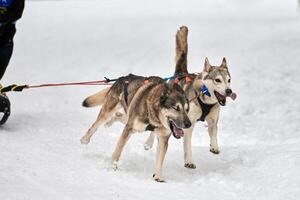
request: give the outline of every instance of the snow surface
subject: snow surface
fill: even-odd
[[[190,71],[197,72],[201,70],[206,56],[210,58],[212,64],[220,64],[222,57],[226,55],[232,76],[232,87],[239,96],[236,102],[230,102],[222,109],[218,134],[221,155],[214,155],[209,152],[209,139],[206,127],[201,123],[197,124],[193,138],[193,157],[198,169],[192,170],[183,168],[183,154],[182,141],[171,138],[163,172],[167,182],[162,184],[154,182],[151,177],[154,168],[155,148],[148,152],[144,151],[143,144],[148,134],[137,134],[132,137],[121,158],[120,170],[115,172],[110,167],[110,158],[122,128],[122,124],[115,124],[111,129],[99,128],[88,146],[82,146],[79,140],[96,117],[98,109],[87,109],[80,106],[84,98],[102,88],[101,86],[34,89],[9,94],[12,104],[12,114],[6,125],[0,128],[0,200],[44,199],[213,199],[231,200],[236,199],[299,199],[300,191],[300,148],[299,111],[300,86],[299,82],[300,64],[300,8],[297,0],[254,0],[250,1],[226,0],[185,1],[145,0],[120,1],[114,0],[94,1],[27,1],[24,16],[18,23],[14,54],[2,84],[21,83],[31,84],[94,80],[102,79],[104,75],[113,78],[130,73],[145,75],[169,76],[173,73],[174,65],[175,31],[183,24],[189,26],[189,61]]]

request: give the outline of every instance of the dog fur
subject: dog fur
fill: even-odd
[[[108,90],[107,88],[98,93],[87,98],[82,104],[87,107],[102,104],[102,107],[97,119],[85,135],[81,139],[81,144],[88,144],[92,135],[96,132],[97,127],[113,118],[117,115],[121,115],[122,120],[125,124],[125,126],[112,156],[112,164],[114,169],[118,168],[118,162],[122,151],[126,143],[132,134],[136,132],[143,132],[146,130],[151,130],[157,136],[159,141],[158,150],[155,168],[155,172],[153,178],[157,181],[163,181],[162,174],[162,168],[164,159],[168,146],[168,141],[171,132],[177,138],[183,135],[183,128],[189,128],[191,123],[187,115],[189,108],[189,104],[184,95],[184,91],[177,85],[165,83],[164,80],[158,77],[152,77],[148,78],[132,75],[119,78]],[[127,98],[125,96],[125,91],[129,92]],[[119,113],[121,109],[125,113]],[[144,83],[146,79],[148,83]]]
[[[138,89],[144,85],[144,81],[147,80],[148,82],[159,83],[164,83],[164,80],[158,77],[153,76],[149,77],[138,76],[136,75],[130,74],[127,76],[121,77],[116,80],[114,84],[110,87],[108,87],[95,94],[90,96],[83,101],[82,105],[85,107],[103,106],[102,107],[99,114],[96,120],[85,135],[81,139],[81,144],[88,144],[92,136],[96,131],[98,127],[104,123],[106,127],[109,127],[113,122],[118,121],[126,123],[126,115],[128,107],[128,102],[130,102]],[[127,91],[128,95],[126,99],[124,92]]]
[[[205,60],[204,67],[200,74],[188,74],[187,64],[188,42],[187,43],[188,29],[186,26],[182,26],[177,32],[176,37],[176,60],[175,74],[186,74],[189,80],[183,79],[178,83],[182,86],[186,96],[189,99],[193,99],[190,103],[190,111],[188,115],[193,125],[188,129],[184,130],[184,164],[185,167],[194,169],[196,166],[193,161],[192,156],[192,149],[191,142],[193,129],[197,121],[203,113],[199,100],[196,97],[198,96],[203,103],[212,107],[205,119],[208,125],[208,131],[210,138],[210,153],[219,154],[220,152],[217,140],[217,132],[220,109],[220,105],[224,106],[226,103],[226,97],[230,96],[232,92],[230,88],[230,82],[231,78],[225,57],[224,57],[220,66],[211,66],[207,57]],[[145,144],[146,150],[152,147],[154,140],[154,135],[151,133]],[[200,92],[203,84],[207,87],[211,96],[208,96]]]

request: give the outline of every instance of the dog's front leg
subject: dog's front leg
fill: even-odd
[[[192,133],[194,126],[193,124],[192,126],[190,128],[185,130],[184,133],[183,143],[184,145],[184,158],[185,162],[184,166],[187,168],[194,169],[196,168],[196,165],[193,163],[192,158],[192,145],[191,143]],[[196,123],[192,123],[194,124]]]
[[[164,179],[162,177],[162,168],[165,156],[167,151],[168,145],[168,141],[170,136],[158,136],[158,141],[157,156],[156,161],[155,174],[153,176],[154,180],[158,182],[164,182]]]
[[[155,137],[155,133],[153,132],[151,132],[147,140],[144,145],[144,149],[147,150],[151,149],[153,145]]]
[[[208,126],[208,130],[210,138],[210,152],[214,153],[215,154],[219,154],[220,152],[217,141],[217,124],[218,120],[216,119],[211,118],[207,119]]]
[[[115,168],[115,171],[118,167],[117,165],[121,154],[124,147],[126,143],[130,137],[132,132],[132,128],[131,126],[127,124],[124,128],[122,134],[119,139],[116,147],[113,153],[112,158],[112,164],[114,170]]]

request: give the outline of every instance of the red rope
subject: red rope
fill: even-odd
[[[64,86],[81,85],[112,85],[112,83],[110,83],[106,80],[101,80],[99,81],[80,82],[76,82],[64,83],[48,84],[34,85],[27,85],[26,89],[27,88],[32,88],[49,87]]]

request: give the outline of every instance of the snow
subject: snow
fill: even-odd
[[[182,141],[171,138],[163,172],[167,182],[162,184],[154,182],[151,177],[154,168],[155,148],[145,153],[143,144],[149,134],[137,134],[132,137],[121,157],[120,170],[115,172],[111,169],[110,162],[111,155],[123,126],[119,123],[108,129],[100,127],[88,146],[82,146],[79,141],[82,136],[96,117],[98,109],[87,109],[80,106],[84,98],[102,88],[101,86],[34,89],[9,94],[12,104],[12,114],[6,125],[0,128],[0,200],[39,199],[219,199],[225,200],[242,199],[298,199],[300,194],[300,148],[299,111],[300,85],[298,80],[300,63],[300,8],[297,1],[262,0],[244,1],[231,0],[181,1],[148,1],[144,0],[122,1],[112,0],[90,1],[27,1],[24,16],[18,23],[14,54],[2,84],[21,83],[32,84],[95,80],[101,79],[105,76],[113,78],[130,73],[145,75],[170,76],[174,71],[175,32],[183,24],[189,26],[189,59],[190,71],[195,72],[201,71],[206,55],[214,65],[220,64],[223,56],[227,57],[232,77],[232,88],[238,95],[237,100],[222,108],[218,135],[221,154],[215,156],[209,152],[209,137],[204,123],[197,124],[193,137],[193,157],[198,169],[192,170],[183,168],[183,154]]]

